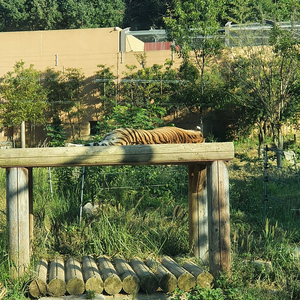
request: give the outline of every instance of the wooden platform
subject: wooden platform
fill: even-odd
[[[218,276],[220,272],[230,272],[231,262],[229,199],[229,178],[226,162],[234,157],[234,148],[233,143],[201,143],[199,144],[170,144],[100,147],[73,147],[13,149],[1,149],[0,154],[0,167],[6,168],[6,201],[8,216],[7,220],[9,240],[9,257],[16,267],[11,269],[11,276],[15,278],[23,275],[30,263],[30,243],[34,237],[33,226],[33,168],[38,167],[95,166],[109,165],[113,166],[122,165],[138,165],[183,164],[188,166],[188,193],[187,198],[189,202],[189,232],[190,250],[198,258],[209,262],[209,270],[214,276]]]
[[[49,262],[45,260],[41,260],[36,264],[35,275],[29,287],[30,295],[36,298],[44,296],[61,297],[68,295],[78,296],[89,293],[102,294],[106,297],[113,296],[116,300],[116,294],[129,299],[138,294],[152,295],[157,293],[165,300],[165,294],[173,292],[177,287],[184,291],[189,291],[197,285],[204,287],[212,287],[214,279],[212,275],[201,267],[190,261],[185,261],[182,266],[170,257],[164,256],[159,259],[149,258],[144,261],[139,258],[133,258],[129,261],[125,260],[122,256],[117,256],[113,258],[102,256],[95,258],[91,256],[85,256],[78,260],[74,258],[65,259],[57,258]]]

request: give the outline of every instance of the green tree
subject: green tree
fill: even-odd
[[[163,107],[152,104],[145,108],[128,104],[126,105],[119,105],[115,107],[110,117],[112,121],[111,125],[115,127],[127,127],[139,129],[152,129],[156,127],[162,126],[163,124],[162,116],[164,116],[166,112]]]
[[[168,16],[164,18],[169,39],[174,42],[174,50],[185,60],[192,59],[200,69],[201,85],[201,92],[204,93],[204,74],[208,59],[217,55],[223,47],[223,45],[218,32],[220,28],[220,24],[219,17],[222,15],[224,6],[224,0],[219,0],[215,1],[211,0],[207,1],[197,0],[188,0],[184,1],[180,0],[175,0],[174,5],[174,9],[168,11]]]
[[[168,16],[164,18],[169,39],[173,41],[174,45],[173,49],[183,58],[184,64],[190,62],[196,65],[200,72],[200,78],[195,88],[198,101],[197,105],[200,115],[200,123],[203,129],[203,108],[207,107],[206,92],[206,88],[209,84],[210,80],[206,70],[209,61],[211,64],[214,58],[220,53],[224,45],[219,36],[220,23],[220,19],[223,14],[224,8],[225,0],[210,1],[194,0],[174,0],[174,8],[168,11]]]
[[[267,0],[261,0],[257,1],[253,1],[252,6],[254,21],[256,21],[264,23],[266,19],[271,20],[277,22],[286,21],[290,21],[295,17],[295,13],[298,9],[299,12],[299,1],[295,0],[281,0],[277,1]]]
[[[225,13],[226,17],[225,17],[227,21],[230,21],[237,24],[242,24],[253,21],[254,16],[252,15],[254,14],[253,7],[251,7],[253,2],[253,0],[227,0],[226,3],[226,8]]]
[[[179,83],[177,72],[172,67],[172,62],[166,61],[165,65],[161,65],[155,64],[150,67],[145,67],[136,71],[137,66],[126,66],[128,70],[124,73],[125,77],[121,84],[121,90],[122,98],[125,103],[130,103],[136,106],[147,108],[147,106],[154,103],[159,105],[166,106],[172,105],[171,100],[174,93]]]
[[[109,67],[106,67],[105,65],[99,64],[101,65],[97,65],[98,69],[96,72],[97,91],[99,96],[98,95],[101,106],[100,109],[100,114],[107,115],[111,112],[113,108],[116,104],[116,89],[117,87],[115,81],[113,81],[117,78],[115,76]]]
[[[58,10],[59,6],[58,0],[27,0],[25,3],[25,9],[27,13],[26,15],[26,19],[23,20],[21,30],[50,30],[56,28],[56,24],[60,22],[62,18],[62,13]]]
[[[44,0],[40,1],[36,0],[0,0],[0,31],[42,30],[66,29],[87,28],[93,28],[106,27],[121,26],[123,21],[125,9],[125,3],[121,0],[108,1],[98,0],[85,0],[81,1],[71,0]]]
[[[125,0],[126,8],[124,19],[124,27],[130,27],[134,30],[147,30],[152,27],[156,28],[160,28],[164,27],[163,15],[164,17],[168,8],[172,7],[173,3],[173,0]]]
[[[230,66],[230,72],[227,77],[231,82],[232,95],[237,101],[237,105],[244,108],[244,113],[243,118],[247,120],[250,125],[259,127],[259,143],[261,144],[265,141],[266,129],[270,126],[274,144],[278,151],[277,160],[278,166],[281,166],[281,161],[283,146],[283,139],[282,132],[283,126],[299,109],[299,97],[296,91],[299,84],[299,66],[300,58],[297,39],[293,36],[293,31],[284,30],[275,25],[271,31],[269,47],[262,46],[250,47],[244,47],[244,52],[239,55],[235,56]]]
[[[47,93],[40,82],[40,72],[34,69],[32,64],[29,68],[25,68],[25,63],[21,60],[14,65],[14,71],[6,73],[0,86],[0,96],[2,99],[0,106],[0,114],[2,122],[8,126],[18,126],[23,120],[30,124],[32,141],[33,143],[35,138],[34,134],[35,126],[45,124],[46,120],[46,114],[48,106],[47,99]]]
[[[59,116],[60,120],[66,116],[72,131],[72,136],[75,140],[75,133],[77,130],[81,138],[81,125],[83,116],[85,112],[85,108],[84,104],[85,98],[83,91],[85,76],[81,69],[73,68],[67,68],[64,73],[55,71],[48,69],[46,73],[45,80],[45,84],[49,92],[48,95],[48,99],[50,107],[50,114],[53,120],[58,120],[55,116]],[[59,123],[55,124],[59,126]],[[78,127],[76,130],[76,125]]]
[[[25,0],[0,0],[0,31],[11,31],[22,30],[22,22],[26,19]]]

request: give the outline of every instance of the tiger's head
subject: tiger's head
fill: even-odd
[[[121,128],[108,133],[108,134],[105,135],[102,141],[94,143],[93,145],[96,146],[105,146],[126,145],[126,141],[122,139],[122,135],[123,129]]]

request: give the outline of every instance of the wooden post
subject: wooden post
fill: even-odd
[[[34,228],[33,219],[33,171],[31,167],[28,167],[28,176],[29,196],[29,240],[31,245],[33,238],[33,226]],[[26,132],[25,121],[22,121],[21,124],[21,148],[25,149],[26,147]],[[31,253],[31,248],[30,251]]]
[[[189,205],[189,237],[190,249],[194,252],[195,257],[199,258],[205,262],[209,261],[208,260],[208,224],[207,191],[206,166],[204,165],[194,164],[196,165],[189,165],[188,170],[188,178],[189,182],[188,186],[189,192],[188,191]]]
[[[218,276],[220,271],[224,271],[230,273],[231,264],[230,231],[230,222],[229,199],[229,180],[227,167],[223,161],[214,161],[207,169],[207,179],[208,183],[207,187],[208,201],[208,213],[209,243],[209,264],[210,272],[214,276]]]
[[[25,129],[26,131],[25,126],[25,121],[22,121],[21,124],[21,148],[25,148],[26,146],[26,142]]]
[[[33,204],[33,168],[27,168],[28,170],[28,179],[29,197],[29,236],[30,248],[30,252],[32,252],[32,243],[34,235],[33,231],[34,227],[34,223]]]
[[[29,203],[28,180],[28,169],[24,168],[6,168],[6,190],[7,212],[9,243],[9,256],[15,266],[12,270],[12,277],[15,278],[23,275],[30,262],[29,239]]]

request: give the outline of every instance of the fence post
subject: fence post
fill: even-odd
[[[29,195],[28,168],[6,168],[6,191],[8,232],[9,238],[9,256],[14,265],[11,273],[11,277],[15,278],[23,275],[30,262],[29,229]]]
[[[190,248],[193,252],[196,257],[201,259],[204,261],[208,261],[208,226],[207,193],[206,166],[204,165],[194,164],[196,165],[188,165],[188,182],[189,214],[189,240]]]
[[[220,271],[224,271],[230,274],[231,264],[230,228],[230,219],[229,196],[229,179],[227,167],[223,161],[215,161],[207,167],[207,179],[208,213],[209,248],[209,264],[210,272],[217,277]]]

